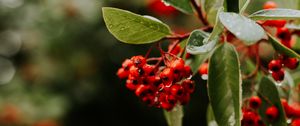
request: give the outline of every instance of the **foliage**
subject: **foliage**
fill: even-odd
[[[270,71],[275,81],[282,81],[284,77],[282,65],[292,70],[296,68],[299,63],[299,54],[290,46],[292,35],[296,34],[300,35],[297,29],[291,32],[288,30],[284,30],[284,26],[287,20],[293,20],[292,24],[298,21],[300,10],[276,8],[272,3],[265,3],[270,5],[264,5],[264,10],[260,10],[250,15],[246,11],[248,6],[251,6],[251,0],[207,0],[195,1],[197,0],[186,1],[164,0],[165,3],[172,6],[185,13],[190,13],[194,12],[201,22],[202,28],[197,28],[191,31],[181,35],[168,31],[168,27],[160,21],[147,19],[147,23],[141,26],[138,22],[144,22],[145,18],[124,10],[113,8],[103,8],[103,16],[109,31],[118,39],[123,42],[131,44],[139,44],[152,43],[156,45],[166,66],[171,62],[165,59],[165,54],[170,53],[180,58],[186,59],[187,63],[191,66],[194,74],[197,68],[200,66],[199,70],[200,74],[206,73],[201,68],[201,63],[205,62],[209,62],[208,73],[208,94],[211,106],[208,110],[208,118],[209,122],[217,122],[218,125],[227,126],[236,126],[247,125],[245,113],[247,113],[247,97],[242,100],[242,83],[250,81],[252,86],[249,87],[252,92],[256,89],[255,85],[258,84],[258,80],[262,78],[259,85],[258,95],[275,105],[279,111],[279,116],[276,121],[271,123],[275,125],[286,125],[285,116],[276,88],[272,81],[266,78]],[[261,43],[267,43],[272,46],[278,54],[273,54],[282,62],[278,66],[280,70],[273,69],[271,61],[266,71],[265,65],[261,61],[260,50]],[[165,113],[169,126],[176,126],[181,125],[181,112],[178,116],[175,112],[170,111]],[[264,123],[270,124],[266,118],[265,112],[268,107],[264,101],[259,114],[263,119]],[[165,43],[164,39],[175,44],[174,48],[170,48],[165,52],[160,44]],[[245,61],[246,56],[255,63],[255,67],[241,68],[241,62],[251,63],[248,59]],[[185,44],[181,44],[185,52],[180,52],[174,53],[175,47],[181,42]],[[243,73],[241,69],[249,69],[250,74]],[[184,58],[188,54],[192,54],[193,58]],[[273,27],[277,28],[277,32],[275,35]],[[126,32],[122,32],[124,27],[126,27]],[[151,29],[151,24],[155,24]],[[172,121],[172,117],[177,119]],[[147,60],[148,55],[144,56]],[[121,18],[123,17],[131,17],[129,18]],[[295,63],[287,63],[291,61]]]

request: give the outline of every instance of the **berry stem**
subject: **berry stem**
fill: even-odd
[[[269,74],[268,69],[266,68],[262,65],[260,65],[260,68],[262,72],[266,75]]]
[[[150,57],[152,58],[147,58],[147,62],[152,61],[158,61],[162,59],[162,57]]]
[[[148,50],[144,57],[147,59],[153,48],[153,45],[151,45],[151,46]]]
[[[157,48],[158,48],[160,52],[162,57],[161,58],[156,64],[155,67],[155,69],[158,68],[159,65],[163,60],[165,56],[165,52],[163,51],[161,47],[160,42],[157,43]],[[180,43],[180,40],[176,40],[168,51],[167,53],[170,53],[174,48],[175,50],[176,45]]]
[[[210,24],[208,22],[203,15],[202,10],[200,5],[198,6],[196,2],[196,0],[190,0],[193,6],[197,13],[198,18],[200,19],[203,24],[203,25],[207,26]]]

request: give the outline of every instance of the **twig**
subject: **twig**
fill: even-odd
[[[170,39],[174,40],[172,39],[178,40],[182,40],[189,37],[190,35],[190,33],[187,33],[182,35],[177,35],[173,36],[175,35],[170,36],[166,36],[164,39]]]
[[[203,25],[208,26],[209,25],[208,21],[204,18],[200,4],[199,7],[196,2],[196,0],[190,0],[197,13],[198,17],[201,21],[203,24]]]
[[[148,50],[144,57],[147,59],[149,55],[153,48],[153,45],[151,45],[151,46]]]
[[[188,38],[190,36],[191,32],[187,32],[189,33],[186,33],[182,35],[172,35],[164,37],[162,40],[166,39],[173,40],[182,40]],[[200,30],[206,31],[212,29],[212,27],[210,26],[203,26],[205,27],[201,27]]]
[[[152,61],[158,61],[162,59],[161,57],[150,57],[152,58],[147,58],[147,62]]]

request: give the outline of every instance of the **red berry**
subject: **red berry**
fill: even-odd
[[[142,85],[138,85],[136,89],[135,93],[138,97],[142,97],[150,93],[152,93],[152,92],[149,86],[141,84]]]
[[[177,102],[177,97],[173,95],[166,95],[166,101],[171,104],[176,104]]]
[[[220,41],[222,42],[227,41],[228,42],[232,42],[233,41],[235,37],[232,33],[228,33],[225,37],[225,35],[221,36],[220,40],[221,39]],[[225,41],[225,39],[226,39],[226,40]]]
[[[170,64],[170,68],[173,69],[174,75],[173,73],[173,77],[174,81],[179,81],[181,80],[183,76],[185,71],[184,70],[184,64],[185,64],[183,59],[179,58],[180,59],[177,59],[171,62]]]
[[[127,72],[132,65],[133,67],[133,63],[132,60],[128,59],[126,59],[122,64],[122,66]]]
[[[167,83],[172,81],[173,79],[173,69],[169,68],[165,68],[160,74],[160,77],[164,83],[168,82]]]
[[[146,104],[151,106],[152,104],[153,106],[155,97],[152,95],[146,95],[148,96],[142,97],[142,101],[146,103]]]
[[[130,90],[136,90],[136,89],[139,84],[139,82],[137,78],[131,76],[130,75],[126,81],[126,87]]]
[[[171,104],[167,102],[160,102],[160,104],[161,108],[162,108],[168,111],[172,110],[174,108],[174,104]]]
[[[176,55],[177,55],[181,52],[181,48],[179,44],[177,44],[170,53]],[[172,42],[168,47],[168,50],[171,50],[173,46]]]
[[[272,9],[277,8],[277,4],[275,2],[271,1],[267,1],[263,6],[263,9]]]
[[[124,79],[128,77],[129,73],[129,72],[124,70],[124,68],[119,68],[117,72],[117,76],[121,79]]]
[[[283,40],[279,41],[282,42],[280,43],[287,47],[290,48],[292,47],[292,43],[291,42],[293,41],[289,40]]]
[[[199,70],[198,70],[200,74],[201,75],[208,74],[208,63],[203,63],[199,68]]]
[[[289,118],[293,116],[294,111],[293,108],[291,108],[288,104],[288,103],[285,99],[281,99],[281,103],[283,107],[287,117]]]
[[[148,5],[148,9],[152,12],[158,15],[167,16],[174,14],[177,12],[176,9],[171,6],[167,6],[161,1],[163,0],[150,0],[150,4]]]
[[[256,109],[260,107],[262,102],[260,98],[258,96],[254,96],[250,98],[249,103],[250,107],[254,109]]]
[[[269,70],[273,72],[277,72],[278,71],[282,68],[282,64],[281,60],[271,60],[268,65]]]
[[[190,100],[190,94],[188,93],[184,93],[183,96],[180,97],[179,100],[181,104],[182,105],[186,105]]]
[[[130,90],[136,90],[136,87],[139,85],[135,85],[132,83],[126,83],[126,88],[128,88]]]
[[[299,60],[296,58],[287,58],[283,60],[283,63],[287,68],[292,69],[292,70],[297,68],[299,64]]]
[[[146,75],[155,75],[155,66],[153,65],[146,64],[143,66],[143,70],[145,74]]]
[[[161,83],[160,77],[156,76],[147,76],[146,79],[147,84],[151,84],[156,87]]]
[[[158,101],[161,102],[167,102],[167,97],[166,99],[167,95],[165,92],[161,92],[160,94],[159,92]]]
[[[274,106],[270,106],[272,107],[267,108],[265,113],[268,120],[270,121],[274,121],[278,118],[279,114],[278,109]]]
[[[287,21],[285,20],[269,20],[265,21],[262,25],[266,26],[275,27],[284,27]]]
[[[139,68],[135,66],[131,66],[129,70],[129,74],[135,77],[139,77],[144,74],[144,70],[141,68]]]
[[[282,40],[285,41],[290,41],[292,36],[291,32],[289,31],[290,30],[285,27],[281,27],[283,28],[277,28],[277,31],[276,36]]]
[[[186,53],[186,54],[185,58],[188,59],[192,56],[191,55],[190,53]]]
[[[184,77],[187,78],[191,76],[192,74],[191,67],[189,66],[184,66]]]
[[[300,126],[300,118],[297,118],[293,120],[291,124],[291,126]]]
[[[131,59],[133,63],[136,67],[141,67],[145,65],[146,63],[146,59],[142,56],[133,56]]]
[[[170,64],[170,68],[174,70],[174,73],[179,72],[181,72],[184,68],[184,66],[185,64],[183,59],[179,58],[180,59],[177,59],[171,62]]]
[[[256,122],[256,116],[257,116],[254,112],[248,111],[243,113],[242,125],[245,126],[254,126]]]
[[[187,79],[183,81],[182,84],[183,87],[185,91],[187,91],[189,93],[193,93],[195,89],[195,85],[193,81],[188,79]]]
[[[284,78],[284,69],[283,68],[281,69],[280,70],[276,72],[272,72],[272,77],[273,77],[275,81],[282,81]]]
[[[292,116],[297,117],[299,118],[300,116],[300,109],[298,105],[291,105],[290,107],[292,112]]]
[[[181,96],[184,94],[184,89],[181,85],[177,84],[175,84],[170,87],[170,92],[172,95],[180,97]]]

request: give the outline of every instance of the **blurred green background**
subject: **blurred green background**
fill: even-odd
[[[103,21],[101,13],[101,7],[106,6],[116,7],[129,10],[139,14],[155,16],[170,25],[172,29],[178,32],[189,31],[201,26],[195,17],[182,14],[179,12],[175,15],[168,16],[164,15],[157,15],[146,8],[149,1],[145,0],[0,0],[0,126],[116,126],[120,125],[129,126],[158,126],[167,125],[164,119],[162,110],[154,108],[149,108],[138,100],[131,91],[127,90],[123,81],[119,80],[115,75],[116,70],[120,67],[123,60],[134,55],[145,54],[150,45],[129,45],[118,42],[107,30]],[[206,84],[197,75],[194,79],[198,80],[196,93],[192,94],[192,100],[185,108],[184,124],[189,126],[196,125],[201,126],[206,125],[206,119],[205,115],[208,99],[206,95]],[[249,7],[250,11],[259,9],[263,1],[258,0]]]

